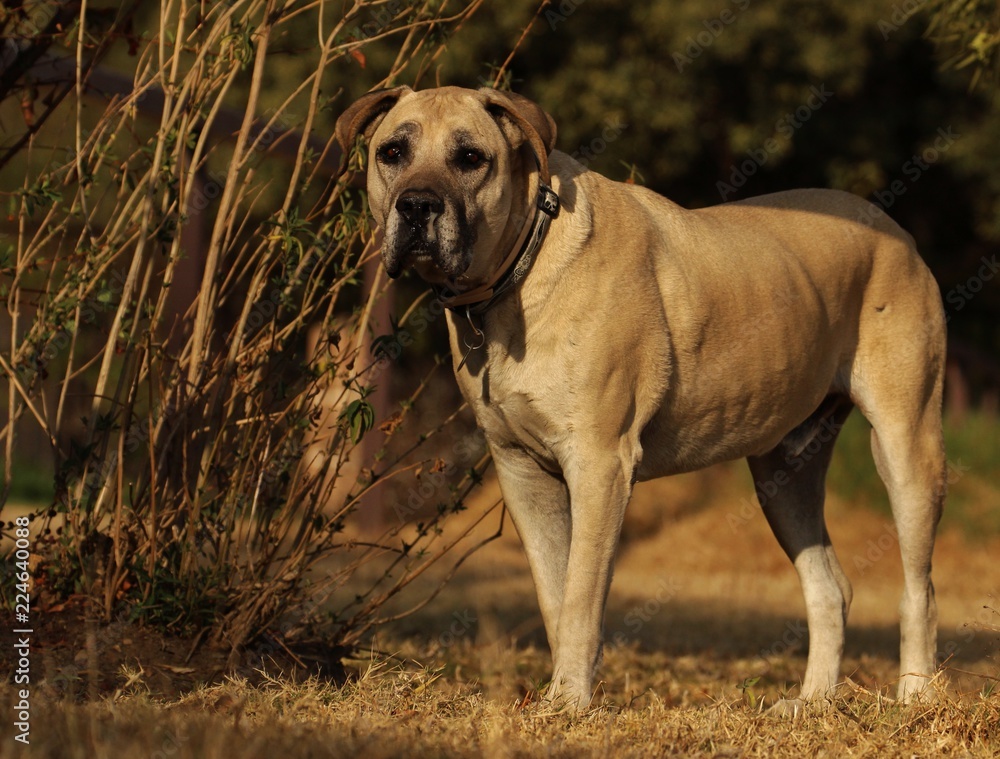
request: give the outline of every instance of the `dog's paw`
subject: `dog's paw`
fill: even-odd
[[[937,673],[934,677],[912,674],[907,674],[900,678],[897,690],[897,700],[903,704],[926,703],[932,701],[939,695],[938,686],[940,679],[941,673]]]
[[[802,716],[807,706],[807,702],[801,699],[780,699],[774,705],[767,709],[766,714],[770,716],[788,720],[794,720]]]
[[[555,679],[549,683],[547,687],[541,689],[540,706],[549,713],[576,716],[584,715],[593,708],[593,699],[589,692],[579,688],[574,688],[560,679]]]

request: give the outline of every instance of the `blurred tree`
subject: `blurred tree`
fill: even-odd
[[[420,11],[412,2],[397,0],[355,7],[342,37],[368,41],[363,52],[338,59],[327,70],[322,94],[329,99],[313,127],[318,135],[328,134],[338,113],[359,94],[386,83],[488,85],[519,39],[525,22],[537,13],[536,23],[517,51],[504,82],[543,104],[559,122],[559,147],[613,178],[623,179],[635,171],[640,180],[686,206],[701,206],[798,186],[836,187],[874,199],[914,235],[943,288],[953,338],[970,346],[991,369],[1000,348],[1000,278],[986,280],[978,274],[1000,243],[1000,97],[995,83],[1000,11],[993,0],[854,0],[822,5],[811,0],[710,0],[555,0],[539,10],[539,0],[486,3],[442,55],[417,56],[408,68],[392,73],[401,38],[379,39],[393,17]],[[265,109],[276,105],[304,76],[317,35],[304,16],[281,31],[260,102]],[[228,100],[238,108],[249,80],[238,77]],[[108,55],[109,65],[124,60],[128,53],[121,44]],[[135,25],[140,36],[151,21],[139,13]],[[431,34],[443,36],[456,30],[441,24]],[[970,283],[978,290],[968,299],[959,292]],[[327,5],[327,25],[339,20]],[[279,176],[267,192],[281,193]],[[15,23],[9,10],[5,30]]]
[[[511,65],[514,89],[543,103],[559,124],[558,147],[613,178],[624,179],[634,168],[650,187],[691,208],[795,187],[816,186],[848,190],[879,203],[913,235],[942,286],[954,344],[975,357],[982,383],[1000,385],[996,356],[1000,348],[1000,291],[990,263],[1000,237],[1000,99],[996,87],[969,91],[966,71],[940,65],[926,29],[967,30],[955,45],[982,51],[983,66],[996,59],[994,42],[996,3],[934,2],[939,14],[932,17],[921,0],[848,1],[832,4],[787,0],[760,4],[745,0],[715,0],[709,3],[680,0],[562,0],[546,7]],[[514,0],[484,8],[475,25],[442,57],[442,81],[476,86],[492,80],[493,67],[506,58],[536,0]],[[944,12],[955,13],[954,23],[942,25]]]

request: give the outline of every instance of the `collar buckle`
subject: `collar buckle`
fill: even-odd
[[[540,183],[537,201],[537,208],[553,218],[558,216],[560,208],[560,202],[558,194],[550,187],[544,183]]]

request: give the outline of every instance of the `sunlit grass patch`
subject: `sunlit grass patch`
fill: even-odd
[[[196,690],[176,700],[159,701],[137,690],[81,707],[51,702],[38,705],[31,751],[14,749],[12,756],[60,757],[169,756],[209,759],[285,756],[352,757],[426,756],[493,757],[548,755],[557,757],[686,755],[693,756],[871,756],[894,755],[947,756],[993,755],[1000,750],[1000,696],[984,692],[958,695],[940,689],[925,700],[905,707],[876,691],[848,683],[836,699],[812,706],[796,721],[773,717],[765,709],[772,702],[731,686],[707,695],[702,686],[710,678],[728,679],[733,672],[706,659],[670,668],[671,683],[648,683],[629,698],[606,697],[580,717],[554,712],[535,698],[499,688],[495,680],[516,677],[522,652],[512,651],[505,672],[477,672],[475,646],[460,646],[447,653],[453,669],[465,669],[474,676],[462,683],[443,676],[439,668],[401,656],[376,656],[360,664],[355,677],[340,686],[314,678],[296,684],[272,678],[254,686],[239,677]],[[623,681],[631,668],[656,673],[664,664],[657,655],[620,650],[605,664],[609,681]],[[404,642],[406,649],[419,654],[420,647]],[[0,701],[8,701],[13,695],[5,690]],[[695,694],[678,702],[677,693]]]

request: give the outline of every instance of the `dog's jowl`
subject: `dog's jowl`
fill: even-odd
[[[514,94],[447,87],[417,92],[404,87],[369,93],[347,109],[337,124],[337,138],[346,153],[360,133],[369,140],[368,192],[372,215],[384,233],[383,260],[391,277],[409,267],[434,287],[446,308],[457,380],[489,442],[503,494],[529,559],[555,664],[547,698],[575,709],[588,707],[601,650],[603,616],[623,514],[635,482],[746,457],[755,482],[773,484],[761,502],[765,516],[800,577],[807,609],[809,652],[799,700],[782,703],[783,710],[832,694],[837,684],[852,590],[827,534],[823,510],[825,477],[836,435],[855,405],[871,424],[871,450],[890,497],[904,570],[899,695],[905,698],[923,689],[935,671],[936,611],[930,574],[932,549],[947,480],[940,422],[945,330],[940,292],[907,233],[861,198],[829,190],[789,191],[690,212],[642,187],[609,181],[555,149],[556,124],[537,104]]]

